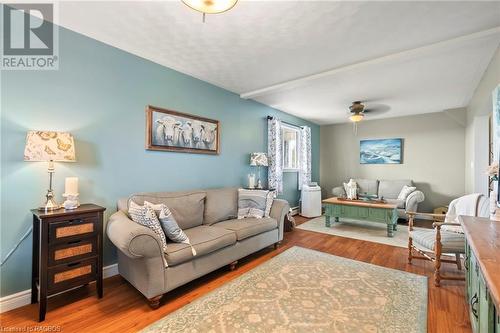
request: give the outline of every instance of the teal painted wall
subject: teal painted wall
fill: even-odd
[[[117,199],[138,191],[169,191],[243,185],[250,170],[248,162],[250,152],[267,150],[267,115],[275,115],[294,124],[312,126],[313,181],[319,180],[319,126],[281,112],[256,102],[241,99],[235,94],[65,29],[60,29],[60,63],[58,71],[5,71],[1,73],[1,257],[3,258],[31,224],[30,209],[39,205],[47,187],[46,163],[23,162],[23,153],[26,131],[31,129],[70,131],[76,138],[77,163],[56,163],[55,190],[61,202],[65,176],[77,176],[80,180],[81,202],[93,202],[107,207],[106,218],[114,212]],[[221,154],[217,156],[148,151],[144,150],[145,126],[144,108],[149,104],[221,120]],[[0,270],[1,296],[30,288],[31,256],[31,236],[29,236]],[[296,173],[285,173],[284,197],[296,206],[299,196]],[[113,264],[117,258],[113,246],[105,240],[105,265]]]

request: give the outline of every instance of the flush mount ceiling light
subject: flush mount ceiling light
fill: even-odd
[[[205,14],[216,14],[225,12],[233,8],[236,4],[238,0],[181,0],[184,4],[193,9],[199,12],[203,13],[203,23],[205,20]]]

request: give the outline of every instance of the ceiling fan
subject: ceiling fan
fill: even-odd
[[[386,105],[381,104],[377,104],[368,109],[365,109],[365,105],[360,101],[354,101],[349,108],[350,112],[349,119],[353,123],[354,127],[354,133],[357,134],[357,123],[361,122],[364,118],[366,113],[376,112],[379,113],[383,113],[391,109]]]
[[[364,119],[365,113],[367,113],[373,111],[369,109],[365,109],[365,105],[360,101],[354,101],[350,107],[349,108],[351,114],[349,117],[350,120],[355,123],[362,121]]]

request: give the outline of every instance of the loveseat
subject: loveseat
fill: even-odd
[[[409,194],[406,200],[398,200],[398,196],[405,185],[412,187],[414,186],[412,180],[382,180],[360,179],[353,179],[357,184],[359,195],[367,194],[368,195],[375,195],[379,198],[385,199],[388,203],[396,205],[399,218],[407,218],[405,212],[410,211],[416,212],[420,202],[424,201],[425,197],[423,192],[417,189]],[[346,193],[343,186],[332,188],[332,194],[337,197],[345,197]]]
[[[200,190],[184,192],[163,192],[134,194],[127,199],[120,199],[118,203],[118,211],[111,216],[107,225],[107,235],[118,250],[118,272],[146,297],[153,308],[158,307],[162,294],[226,265],[230,265],[233,269],[237,260],[271,245],[277,245],[283,238],[283,224],[285,215],[289,210],[288,201],[276,199],[273,202],[269,218],[254,218],[236,219],[238,204],[238,188],[222,188],[220,189]],[[195,255],[188,244],[167,242],[167,253],[163,253],[160,239],[152,230],[131,220],[127,213],[130,200],[141,205],[146,201],[166,204],[174,216],[179,226],[188,236],[195,251]]]

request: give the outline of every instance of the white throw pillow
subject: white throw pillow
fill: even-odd
[[[412,187],[405,185],[404,185],[400,193],[399,194],[397,199],[400,200],[406,200],[409,195],[410,194],[416,190],[416,187]]]
[[[268,202],[268,195],[269,191],[265,190],[254,190],[238,189],[238,219],[247,218],[261,218],[265,216],[267,206]]]
[[[159,236],[164,253],[167,249],[167,244],[165,235],[162,229],[160,222],[157,217],[155,211],[150,207],[146,205],[143,206],[139,205],[132,201],[130,201],[128,212],[133,221],[139,224],[147,227],[151,229],[155,233]]]
[[[192,253],[195,257],[196,252],[193,246],[192,246],[188,237],[184,232],[178,225],[173,215],[168,207],[164,204],[154,204],[144,200],[144,205],[152,208],[155,212],[160,222],[161,227],[168,238],[174,242],[188,244],[191,248]]]

